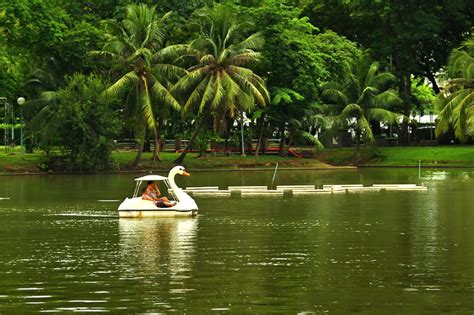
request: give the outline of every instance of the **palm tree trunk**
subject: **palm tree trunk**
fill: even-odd
[[[154,138],[154,147],[153,158],[152,158],[154,162],[159,161],[161,161],[159,156],[160,148],[160,138],[156,128],[153,128]]]
[[[246,156],[245,151],[244,131],[244,125],[243,112],[240,112],[240,116],[241,130],[241,154],[242,156]]]
[[[158,123],[158,131],[157,128],[155,128],[153,129],[154,137],[154,144],[153,161],[161,161],[160,156],[159,158],[160,149],[160,145],[162,125],[162,119],[160,119]]]
[[[355,158],[356,164],[358,164],[361,162],[360,145],[361,131],[358,129],[357,128],[355,133],[356,135]]]
[[[400,133],[398,136],[399,145],[409,145],[410,140],[409,137],[409,125],[408,118],[410,115],[410,108],[411,86],[411,74],[403,72],[399,74],[400,82],[401,99],[402,98],[404,105],[403,112],[405,116],[402,122]]]
[[[426,76],[428,80],[429,80],[432,85],[432,88],[435,93],[435,94],[439,94],[441,90],[440,89],[436,80],[432,72],[428,71]]]
[[[187,146],[185,148],[181,154],[172,162],[175,164],[181,164],[184,160],[188,151],[189,151],[194,143],[195,139],[196,139],[198,134],[205,122],[207,118],[209,112],[205,112],[202,117],[201,120],[196,127],[195,131],[188,142]]]
[[[138,151],[134,161],[131,166],[131,168],[136,168],[140,162],[141,160],[142,153],[143,151],[144,141],[138,143]]]
[[[259,119],[258,124],[260,128],[259,136],[255,152],[255,158],[258,158],[259,154],[259,152],[261,145],[263,135],[264,123],[264,114],[262,114],[262,115]]]
[[[283,156],[283,150],[285,142],[284,132],[285,130],[285,123],[283,122],[281,128],[280,133],[280,137],[279,154],[281,156]]]

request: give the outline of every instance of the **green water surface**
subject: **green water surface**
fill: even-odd
[[[195,197],[200,209],[198,217],[190,219],[119,219],[116,210],[120,200],[133,192],[133,178],[140,174],[103,175],[0,176],[0,199],[0,214],[0,313],[43,312],[181,313],[283,314],[342,313],[390,313],[405,314],[429,312],[457,312],[473,314],[474,308],[474,170],[423,170],[421,179],[417,169],[363,169],[340,171],[278,171],[275,184],[341,184],[424,183],[429,191],[364,193],[353,193],[299,197],[213,198]],[[195,172],[190,178],[179,178],[178,184],[182,186],[270,185],[273,175],[272,171],[221,172]]]

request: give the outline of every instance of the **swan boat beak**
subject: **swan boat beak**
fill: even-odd
[[[185,171],[182,171],[184,172],[180,175],[187,176],[191,176],[191,174]]]

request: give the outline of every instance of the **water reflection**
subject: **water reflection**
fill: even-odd
[[[66,312],[157,313],[210,313],[263,314],[274,312],[289,314],[302,313],[383,313],[470,312],[474,309],[474,222],[473,202],[474,169],[444,170],[422,168],[422,178],[418,179],[418,169],[368,169],[334,172],[278,171],[276,184],[330,184],[425,183],[428,192],[391,192],[310,196],[294,198],[200,199],[201,215],[196,219],[117,219],[116,205],[103,200],[119,199],[129,187],[130,174],[70,177],[17,177],[0,180],[0,197],[12,200],[0,200],[0,279],[0,313]],[[185,186],[269,185],[274,172],[207,172],[188,179]]]
[[[471,171],[453,170],[449,171],[433,170],[426,170],[428,171],[423,171],[422,175],[422,179],[424,180],[431,181],[441,181],[452,180],[469,181],[471,180],[473,176],[473,172]]]
[[[119,222],[120,240],[119,246],[123,264],[128,268],[136,269],[134,275],[139,275],[143,276],[160,274],[169,275],[172,281],[189,277],[194,255],[197,236],[198,218],[192,218],[187,219],[179,218],[155,218],[133,219],[120,218]]]

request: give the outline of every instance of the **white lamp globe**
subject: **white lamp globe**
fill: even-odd
[[[25,99],[24,97],[19,97],[17,100],[17,104],[21,106],[22,105],[24,104],[26,100]]]

